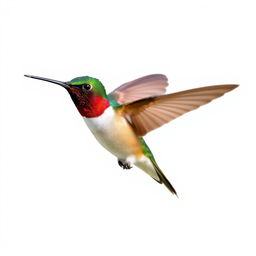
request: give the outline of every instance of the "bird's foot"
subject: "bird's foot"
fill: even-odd
[[[123,168],[124,169],[131,169],[132,167],[132,165],[127,161],[118,159],[118,162],[119,166]]]

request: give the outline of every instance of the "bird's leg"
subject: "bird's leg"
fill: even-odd
[[[124,169],[131,169],[132,167],[131,163],[125,160],[118,159],[118,162],[119,166],[123,168]]]

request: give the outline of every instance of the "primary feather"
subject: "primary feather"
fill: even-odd
[[[138,136],[143,136],[149,132],[178,117],[185,113],[197,108],[221,96],[227,92],[237,87],[239,85],[228,84],[230,85],[222,85],[203,87],[160,96],[157,96],[139,100],[125,105],[123,111],[124,115],[133,127],[135,131]]]

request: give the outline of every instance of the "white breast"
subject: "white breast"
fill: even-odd
[[[128,137],[135,138],[135,136],[132,130],[127,128],[128,125],[126,120],[123,118],[119,119],[118,124],[115,117],[115,113],[112,107],[108,107],[101,116],[93,118],[89,118],[83,117],[86,123],[89,128],[101,145],[109,151],[116,156],[121,159],[125,159],[134,153],[132,148],[131,148],[125,143]]]
[[[115,114],[113,108],[109,107],[110,108],[107,108],[101,116],[93,118],[89,118],[83,117],[86,123],[92,132],[95,131],[103,131],[107,128],[111,128],[112,125],[113,127],[114,117],[115,119]]]

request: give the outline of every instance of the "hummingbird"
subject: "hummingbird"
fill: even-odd
[[[158,165],[150,149],[143,138],[147,133],[186,113],[199,107],[215,99],[236,88],[238,84],[228,84],[203,87],[182,91],[170,94],[165,94],[168,84],[168,80],[166,76],[162,74],[151,74],[123,84],[107,95],[104,85],[98,79],[88,76],[77,77],[67,82],[60,81],[42,77],[30,75],[24,75],[27,77],[45,81],[59,85],[66,89],[85,122],[92,133],[101,145],[115,156],[120,167],[124,169],[131,169],[133,165],[141,169],[159,183],[163,183],[173,194],[177,195],[174,188]]]

